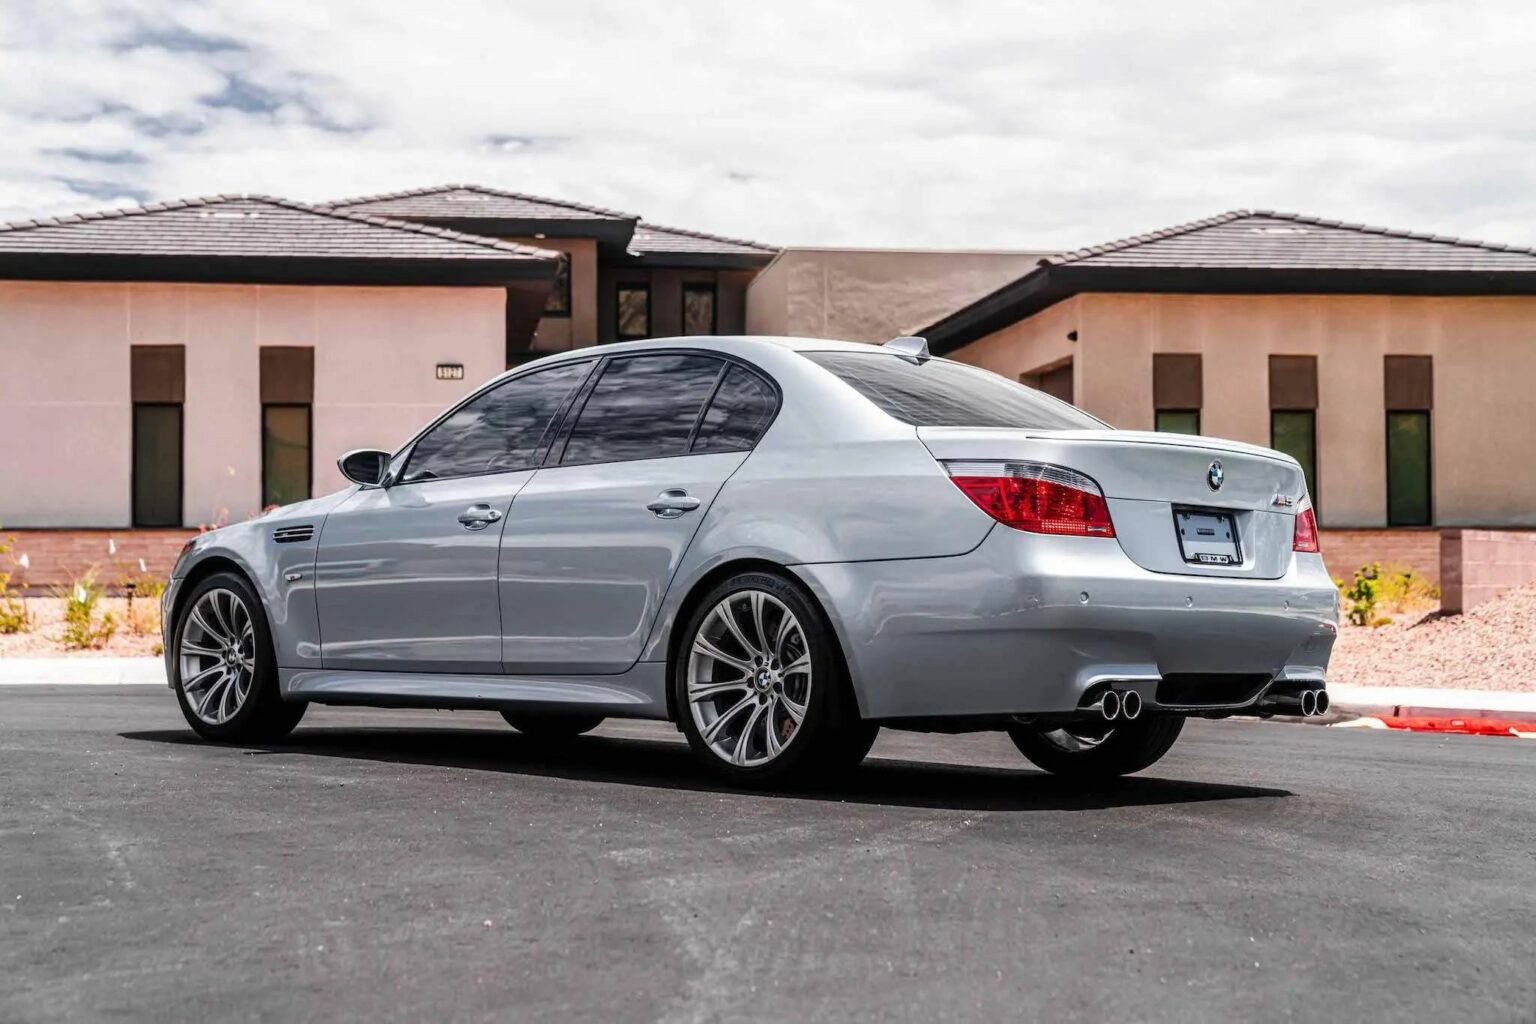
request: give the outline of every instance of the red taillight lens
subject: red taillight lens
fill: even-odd
[[[1318,531],[1314,512],[1310,505],[1306,505],[1294,516],[1293,550],[1297,552],[1305,552],[1318,553],[1320,549]]]
[[[1104,496],[1096,483],[1082,474],[1060,467],[1034,463],[1000,462],[954,462],[945,464],[953,481],[972,501],[999,522],[1016,529],[1035,533],[1075,536],[1114,537],[1114,531]]]

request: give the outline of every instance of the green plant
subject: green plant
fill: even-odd
[[[1393,567],[1381,575],[1378,583],[1377,594],[1379,603],[1398,610],[1411,610],[1428,608],[1438,602],[1441,596],[1440,587],[1411,569],[1398,569]]]
[[[161,628],[160,599],[165,589],[165,581],[146,572],[142,558],[139,562],[141,572],[136,575],[123,577],[118,584],[126,596],[125,620],[129,632],[138,635],[158,634]]]
[[[1375,613],[1378,598],[1380,567],[1379,563],[1372,563],[1355,571],[1353,582],[1347,586],[1342,579],[1334,579],[1345,603],[1345,614],[1349,621],[1357,626],[1376,625],[1380,624]]]
[[[104,590],[95,580],[93,571],[74,581],[70,588],[56,591],[57,596],[64,602],[64,622],[59,639],[65,647],[73,649],[98,649],[106,645],[117,632],[117,619],[111,612],[99,612],[97,607]]]
[[[25,599],[10,590],[11,570],[0,571],[0,634],[14,634],[31,630],[33,623],[33,619]],[[5,556],[12,564],[16,564],[11,555],[14,545],[14,536],[6,536],[0,539],[0,556]]]

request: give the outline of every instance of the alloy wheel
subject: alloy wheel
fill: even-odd
[[[219,725],[229,721],[242,707],[250,693],[255,675],[255,633],[250,612],[240,596],[228,589],[213,589],[202,595],[191,609],[183,629],[178,655],[182,687],[188,706],[199,719],[211,725]]]
[[[757,767],[775,760],[798,734],[808,710],[813,678],[808,640],[800,622],[785,604],[772,595],[758,590],[744,590],[725,597],[706,614],[693,638],[687,666],[686,693],[694,723],[703,742],[721,760],[737,767]]]

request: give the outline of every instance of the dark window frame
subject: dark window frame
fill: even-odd
[[[679,324],[683,336],[712,336],[718,334],[718,311],[719,291],[717,282],[683,282],[680,291],[680,313]],[[689,292],[708,293],[710,297],[710,322],[707,331],[693,333],[688,332],[687,316]]]
[[[550,295],[541,314],[541,318],[556,319],[569,319],[572,315],[572,254],[568,252],[561,252],[555,277],[552,283]],[[549,302],[558,297],[563,298],[563,308],[550,308]]]
[[[486,472],[422,480],[407,481],[403,479],[420,441],[457,412],[492,390],[532,375],[573,365],[587,365],[587,374],[565,399],[554,415],[541,440],[532,470],[544,466],[551,446],[557,443],[572,406],[584,393],[593,378],[593,368],[601,365],[604,360],[588,356],[525,369],[496,377],[442,413],[423,428],[391,456],[389,472],[381,486],[385,488],[435,483],[441,480],[460,480],[529,470],[491,470]]]
[[[1387,409],[1384,416],[1386,485],[1385,492],[1386,514],[1385,519],[1389,527],[1430,527],[1435,523],[1434,457],[1433,436],[1434,432],[1432,410],[1426,409]],[[1426,518],[1422,521],[1404,521],[1393,518],[1391,441],[1393,416],[1422,416],[1424,420],[1425,456]]]
[[[314,496],[314,423],[312,403],[289,402],[263,402],[261,406],[261,507],[266,508],[280,503],[271,500],[268,489],[267,426],[267,414],[269,409],[279,408],[294,409],[303,409],[305,413],[308,456],[305,461],[306,478],[305,485],[306,496],[301,500],[307,500]]]
[[[644,340],[652,337],[653,314],[652,307],[652,289],[650,281],[618,281],[615,288],[614,323],[615,338],[621,341]],[[643,292],[646,297],[645,307],[646,313],[645,334],[624,334],[622,323],[622,306],[621,297],[625,291],[634,291]]]
[[[1322,518],[1319,495],[1321,464],[1322,460],[1318,435],[1318,417],[1316,408],[1270,408],[1270,447],[1279,450],[1276,444],[1275,417],[1281,415],[1305,415],[1310,417],[1312,458],[1311,475],[1307,475],[1303,466],[1304,484],[1315,517],[1320,525]]]
[[[185,442],[186,422],[184,402],[133,402],[131,411],[130,522],[134,528],[179,528],[185,525]],[[174,409],[177,416],[177,486],[176,501],[177,513],[172,523],[146,523],[139,520],[138,509],[139,480],[138,475],[138,455],[140,435],[137,412],[140,407]]]
[[[573,402],[565,409],[557,432],[546,452],[541,468],[564,468],[563,457],[572,430],[608,364],[614,360],[672,355],[701,355],[719,360],[723,364],[707,398],[701,405],[688,439],[686,451],[658,458],[699,457],[754,450],[775,422],[783,407],[783,389],[773,377],[751,362],[723,352],[707,349],[666,347],[630,354],[602,357],[578,390]],[[755,375],[769,386],[774,402],[773,409],[750,447],[730,450],[694,451],[693,446],[704,418],[731,365],[739,366]],[[625,459],[606,462],[571,464],[569,468],[584,468],[607,465],[619,465],[646,459]]]
[[[1163,431],[1157,424],[1158,418],[1164,414],[1193,415],[1194,419],[1195,430],[1193,434],[1187,434],[1183,436],[1202,436],[1202,423],[1201,408],[1180,408],[1168,407],[1154,409],[1154,432],[1183,433],[1175,431]]]

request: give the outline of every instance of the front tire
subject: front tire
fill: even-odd
[[[671,673],[680,725],[696,757],[716,773],[737,785],[762,786],[798,783],[851,768],[864,758],[879,728],[859,719],[836,638],[816,604],[798,585],[779,575],[752,571],[733,576],[710,590],[684,625]]]
[[[1113,778],[1145,769],[1163,757],[1178,738],[1185,720],[1181,715],[1149,715],[1133,721],[1061,727],[1024,725],[1009,726],[1008,732],[1015,745],[1024,756],[1039,768],[1062,777],[1088,780]]]
[[[283,700],[279,691],[274,650],[265,612],[258,595],[242,575],[222,571],[197,582],[185,601],[173,635],[173,685],[182,713],[193,730],[206,740],[238,742],[271,742],[288,735],[302,717],[308,704]]]

